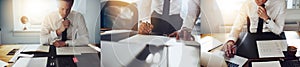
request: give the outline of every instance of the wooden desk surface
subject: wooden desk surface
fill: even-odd
[[[24,45],[0,45],[0,53],[1,51],[0,56],[0,60],[1,60],[8,63],[8,61],[15,55],[7,55],[11,50],[15,49],[19,49]],[[9,63],[8,67],[11,67],[12,63]]]

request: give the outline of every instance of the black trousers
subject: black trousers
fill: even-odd
[[[179,14],[171,15],[165,15],[159,14],[155,11],[154,11],[151,16],[151,23],[153,26],[152,34],[156,34],[160,35],[165,34],[170,34],[178,30],[180,30],[181,27],[183,23],[183,19],[181,18]]]

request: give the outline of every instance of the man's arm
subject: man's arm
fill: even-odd
[[[40,39],[40,43],[43,44],[53,44],[51,42],[55,40],[56,39],[58,39],[58,37],[56,33],[56,31],[55,31],[50,27],[52,26],[51,23],[52,22],[54,21],[51,21],[50,16],[46,16],[44,20],[41,25]]]
[[[77,28],[73,30],[72,33],[73,31],[72,38],[73,39],[74,37],[74,43],[72,43],[72,40],[68,40],[66,42],[67,44],[72,45],[85,45],[89,44],[89,38],[88,31],[86,25],[85,20],[82,14],[79,14],[76,19],[78,20],[72,22],[76,22],[76,26],[73,28]],[[75,30],[77,29],[77,33]]]
[[[229,35],[228,40],[227,38],[226,42],[231,40],[232,41],[236,42],[238,38],[241,31],[242,31],[243,27],[244,24],[247,23],[247,10],[250,8],[247,7],[248,5],[247,1],[241,8],[241,10],[240,10],[238,15],[235,21],[234,22]]]
[[[181,7],[181,11],[180,12],[181,15],[186,14],[182,11],[188,11],[187,12],[187,13],[185,17],[181,17],[183,18],[183,23],[180,30],[174,32],[168,35],[169,36],[175,36],[177,40],[180,40],[178,39],[183,38],[183,40],[190,40],[191,37],[190,36],[184,37],[185,36],[181,37],[178,35],[191,35],[191,32],[193,28],[197,18],[199,15],[201,11],[199,10],[201,10],[200,7],[200,0],[188,0],[188,9],[186,10],[185,9],[184,7]],[[190,32],[188,33],[182,33],[184,32]]]
[[[232,57],[233,57],[236,52],[235,43],[237,40],[241,31],[242,31],[243,26],[246,21],[247,23],[247,12],[246,12],[249,8],[247,7],[248,5],[247,1],[246,4],[244,4],[241,8],[240,13],[234,23],[228,38],[225,43],[223,47],[223,49],[225,53],[226,56],[231,58]]]
[[[197,18],[199,15],[201,11],[199,10],[201,10],[200,7],[200,0],[189,0],[188,3],[188,7],[187,14],[183,21],[183,24],[181,28],[187,27],[186,28],[192,29],[195,23]],[[184,8],[181,9],[184,10]],[[181,14],[183,14],[182,12]]]
[[[152,0],[140,0],[138,4],[138,9],[139,7],[138,12],[139,12],[138,27],[138,34],[150,34],[152,30],[153,26],[152,24],[151,26],[151,13],[153,12],[152,5]]]
[[[283,2],[280,4],[275,4],[277,5],[279,10],[280,10],[279,13],[280,14],[277,14],[276,18],[270,18],[270,21],[266,21],[264,22],[269,23],[265,25],[269,28],[269,30],[278,35],[280,35],[280,34],[283,30],[286,14],[286,4],[287,3]]]
[[[151,15],[153,11],[152,6],[152,0],[140,0],[138,4],[138,9],[139,7],[138,11],[139,15],[139,21],[148,22],[150,23],[151,21]]]

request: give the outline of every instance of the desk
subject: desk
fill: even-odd
[[[0,56],[0,60],[1,60],[8,63],[9,61],[13,56],[14,55],[7,55],[7,52],[8,54],[11,50],[15,49],[19,49],[23,46],[21,45],[0,45],[0,53],[1,51]],[[13,63],[9,63],[8,67],[11,67]]]
[[[139,42],[139,43],[134,41],[130,42],[120,42],[112,40],[110,41],[101,41],[102,53],[102,58],[103,56],[102,62],[104,67],[149,67],[153,65],[154,64],[148,63],[145,61],[147,57],[150,53],[158,53],[161,55],[160,64],[157,66],[162,67],[178,66],[180,67],[184,66],[191,67],[197,66],[199,65],[200,51],[200,47],[198,46],[188,46],[184,45],[172,46],[165,46],[159,47],[148,45],[147,45],[144,43]],[[129,36],[128,36],[126,37],[131,37]]]
[[[226,42],[223,40],[226,40],[226,38],[228,35],[228,33],[219,33],[215,34],[201,34],[201,38],[203,38],[207,36],[210,36],[215,38],[223,42]],[[296,31],[285,31],[284,34],[285,32],[285,36],[286,40],[299,39],[300,39],[300,32]],[[277,59],[271,58],[267,59],[263,59],[256,57],[248,57],[249,60],[248,61],[245,65],[246,65],[246,67],[252,63],[249,62],[262,61],[266,61],[275,60],[279,60]],[[212,50],[212,52],[216,50],[221,50],[223,46],[221,46],[216,49]],[[282,65],[286,65],[286,63],[285,62],[281,62]],[[237,55],[239,55],[239,50],[237,50]],[[254,48],[257,48],[255,47],[251,46]],[[243,35],[243,34],[244,33],[240,34]],[[244,48],[246,48],[245,46]],[[225,35],[227,36],[224,36]]]
[[[56,67],[65,67],[69,66],[74,67],[100,67],[100,60],[99,56],[100,57],[98,53],[90,53],[79,55],[74,55],[62,56],[56,55],[56,49],[55,47],[51,45],[50,48],[49,53],[37,54],[33,55],[36,56],[41,56],[48,57],[47,66],[47,67],[51,67],[49,63],[51,62],[49,61],[52,61],[58,63]],[[0,60],[1,60],[8,63],[8,61],[14,56],[12,55],[5,55],[8,53],[12,50],[15,49],[19,49],[23,47],[24,46],[26,45],[0,45]],[[72,59],[74,56],[80,61],[76,63],[75,62],[74,64]],[[9,63],[8,67],[11,67],[13,63]],[[53,59],[49,58],[52,56],[56,57]]]

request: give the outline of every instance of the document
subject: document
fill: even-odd
[[[203,51],[207,52],[222,45],[222,42],[218,40],[213,37],[209,36],[207,36],[205,37],[201,39],[200,38],[201,49],[202,53]]]
[[[287,51],[287,45],[286,40],[265,40],[261,41],[257,41],[257,47],[259,55],[259,58],[263,58],[278,57],[284,57],[283,51]]]
[[[127,43],[125,42],[129,43],[127,42],[132,42],[141,44],[145,44],[157,46],[164,46],[166,42],[170,40],[170,38],[165,36],[150,35],[142,35],[138,34],[136,35],[135,35],[131,37],[118,41],[121,42]]]
[[[56,51],[57,55],[81,55],[83,53],[97,53],[97,51],[90,47],[58,47],[60,48],[56,48]]]
[[[49,46],[44,46],[39,44],[37,45],[27,45],[23,47],[25,49],[23,50],[21,51],[23,52],[44,52],[48,53],[49,51]]]
[[[252,67],[281,67],[280,62],[278,61],[270,61],[266,62],[252,62]]]
[[[135,32],[132,30],[109,30],[111,31],[106,31],[102,33],[99,34],[103,35],[107,35],[114,34],[126,33]]]
[[[0,67],[5,67],[5,66],[9,64],[1,60],[0,61]]]
[[[98,47],[94,45],[90,44],[88,44],[88,46],[99,52],[101,52],[101,49]]]
[[[47,63],[47,58],[49,57],[37,57],[35,58],[19,58],[16,63],[14,63],[12,67],[46,67]]]

